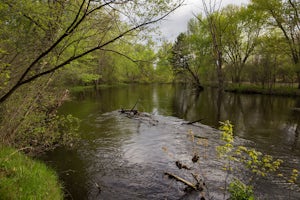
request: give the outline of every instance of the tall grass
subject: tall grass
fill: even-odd
[[[26,156],[18,151],[11,148],[4,147],[0,145],[0,199],[21,200],[58,200],[63,199],[63,194],[61,186],[58,182],[58,178],[54,171],[50,169],[44,164],[38,161],[32,159]]]

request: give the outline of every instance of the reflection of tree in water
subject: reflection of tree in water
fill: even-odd
[[[288,147],[287,148],[299,146],[299,141],[300,124],[298,127],[300,117],[299,112],[292,114],[291,112],[291,108],[295,107],[295,98],[261,95],[245,95],[230,93],[224,93],[220,92],[216,89],[207,88],[199,94],[192,93],[192,90],[180,87],[175,90],[173,101],[173,110],[177,117],[183,118],[189,121],[193,121],[203,119],[201,122],[211,126],[218,127],[220,121],[231,120],[235,127],[235,132],[238,136],[258,142],[262,148],[266,148],[272,152],[277,145],[278,147],[278,151],[282,148]],[[294,119],[290,119],[292,115]]]
[[[295,134],[294,141],[292,146],[292,150],[295,150],[296,149],[298,145],[297,146],[298,142],[300,133],[300,99],[298,98],[295,103],[295,105],[292,111],[291,123],[295,125]]]
[[[199,100],[200,94],[200,92],[195,90],[195,91],[191,89],[185,89],[182,87],[180,87],[175,90],[175,94],[173,100],[173,109],[177,116],[177,117],[186,119],[191,121],[195,120],[199,120],[193,117],[193,112],[195,113],[196,110],[195,105]],[[192,113],[192,117],[191,115]]]
[[[297,123],[295,133],[295,138],[294,143],[292,147],[292,150],[296,149],[298,140],[299,139],[300,129],[300,124],[298,121],[298,125]]]

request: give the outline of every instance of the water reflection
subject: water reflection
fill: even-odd
[[[48,155],[43,155],[41,159],[42,159],[50,166],[57,171],[61,181],[63,181],[63,185],[67,199],[73,199],[74,196],[80,199],[84,199],[89,190],[88,182],[89,177],[86,170],[89,166],[87,165],[87,161],[78,151],[74,150],[68,150],[63,148],[59,148],[52,152],[48,152]]]
[[[299,99],[284,97],[279,97],[260,95],[244,95],[228,93],[221,93],[214,89],[208,89],[199,94],[193,93],[193,90],[181,89],[176,89],[173,100],[174,110],[176,110],[176,116],[192,121],[199,119],[203,119],[201,122],[214,127],[218,127],[220,121],[228,120],[232,121],[235,126],[235,134],[243,138],[252,140],[257,143],[258,148],[262,148],[263,150],[267,150],[269,146],[276,146],[280,151],[283,150],[293,150],[298,157],[300,154],[299,148],[296,148],[299,144],[298,136],[297,129],[299,122],[299,112],[292,112],[292,108],[297,107],[297,103]]]
[[[162,193],[160,197],[165,197],[166,190],[162,190],[157,186],[169,188],[171,187],[161,180],[161,175],[170,161],[165,159],[161,147],[169,142],[171,134],[162,135],[158,132],[152,131],[145,125],[141,126],[140,122],[126,121],[117,117],[104,114],[122,108],[131,108],[138,102],[136,106],[137,110],[160,115],[173,116],[190,121],[194,121],[202,119],[202,123],[215,127],[219,127],[219,121],[230,120],[235,124],[235,135],[253,141],[252,145],[264,152],[269,153],[277,158],[282,158],[287,161],[286,168],[300,168],[300,141],[299,137],[300,127],[300,112],[292,108],[300,108],[300,99],[296,98],[255,95],[243,95],[220,92],[216,89],[207,89],[200,93],[180,85],[175,86],[169,85],[132,85],[134,86],[101,89],[97,91],[92,90],[76,93],[73,100],[64,104],[60,112],[72,114],[82,120],[81,129],[81,146],[75,151],[69,151],[61,149],[47,155],[45,159],[49,161],[60,173],[74,199],[96,199],[105,196],[115,199],[125,199],[131,195],[138,199],[143,199],[143,195],[149,197],[155,198],[153,191]],[[153,177],[138,193],[125,193],[128,182],[133,182],[129,186],[133,191],[137,189],[139,184],[143,184],[143,177]],[[94,183],[104,184],[107,188],[103,194],[99,195]],[[178,148],[183,145],[181,135],[170,142]],[[69,168],[79,173],[72,176],[61,173]],[[178,194],[174,193],[173,199],[177,198]],[[183,158],[186,152],[180,152]],[[150,135],[144,134],[147,130]],[[113,186],[118,188],[112,191]],[[120,193],[126,195],[121,197]],[[113,191],[113,194],[108,194]]]

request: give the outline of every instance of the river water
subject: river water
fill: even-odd
[[[222,165],[215,157],[214,149],[219,142],[219,133],[211,127],[219,127],[219,121],[230,120],[234,125],[234,131],[238,141],[244,145],[254,147],[261,151],[272,155],[285,161],[283,171],[287,173],[294,168],[300,170],[300,113],[296,108],[300,108],[300,98],[280,97],[261,95],[247,95],[228,93],[219,93],[216,89],[208,88],[199,94],[192,90],[183,86],[165,85],[134,85],[128,86],[108,88],[74,93],[71,101],[65,103],[59,111],[63,114],[71,114],[81,119],[80,138],[79,145],[74,149],[59,148],[52,152],[48,153],[41,158],[57,171],[64,185],[68,199],[196,199],[192,196],[186,196],[183,190],[185,186],[164,176],[164,172],[173,173],[191,181],[190,172],[178,169],[175,165],[175,161],[186,163],[199,173],[205,181],[212,199],[223,199],[223,190],[226,174],[221,169]],[[271,180],[260,179],[255,183],[257,194],[261,199],[300,199],[299,185],[286,185],[275,178]],[[200,165],[195,167],[190,159],[195,148],[189,139],[190,130],[208,140],[196,149],[200,151]],[[136,104],[135,108],[143,112],[151,113],[150,120],[134,119],[120,114],[117,110],[124,108],[130,109]],[[193,126],[184,124],[188,121],[195,121],[200,120],[203,125]]]

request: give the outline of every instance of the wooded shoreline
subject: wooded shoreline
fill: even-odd
[[[283,87],[265,88],[261,87],[263,86],[253,85],[243,85],[239,86],[229,85],[230,86],[226,87],[224,91],[227,92],[237,93],[246,94],[255,94],[268,95],[283,96],[296,97],[300,97],[300,90],[296,88],[290,87]]]

